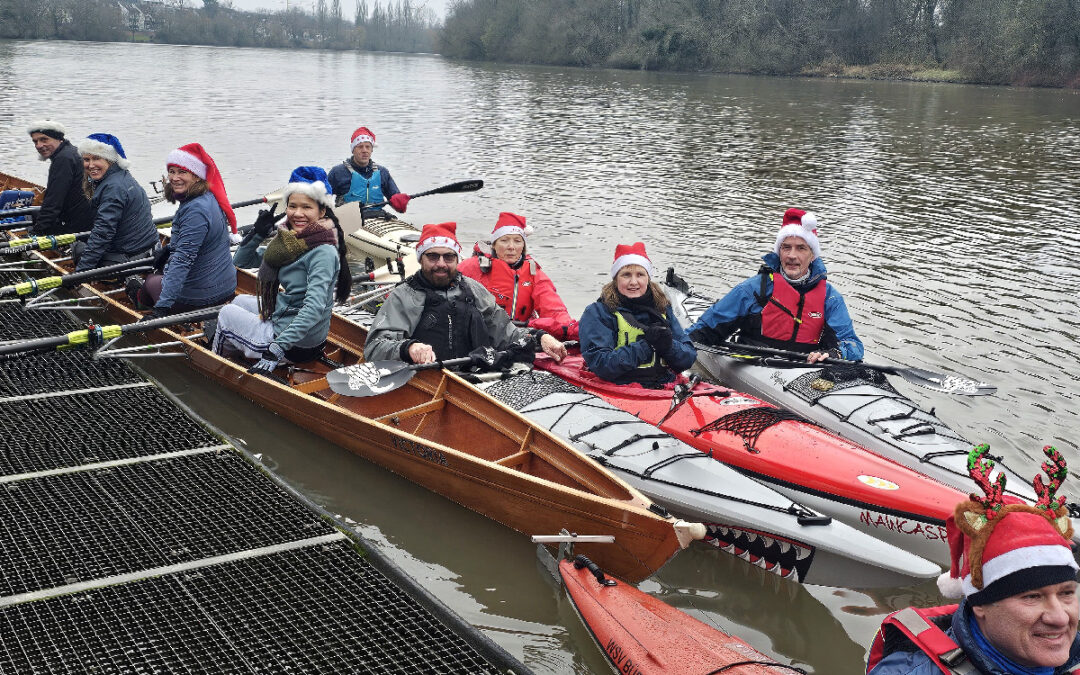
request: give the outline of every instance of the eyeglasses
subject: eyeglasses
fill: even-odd
[[[442,254],[435,252],[427,252],[423,255],[429,263],[437,263],[441,260],[447,264],[457,262],[458,254],[453,252]]]

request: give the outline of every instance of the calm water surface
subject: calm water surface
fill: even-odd
[[[1038,457],[1042,444],[1053,443],[1079,468],[1077,390],[1080,367],[1080,282],[1076,263],[1080,242],[1080,92],[924,84],[682,75],[458,64],[427,56],[84,43],[0,42],[0,170],[43,182],[47,167],[37,161],[23,127],[43,115],[62,120],[76,136],[105,131],[121,138],[141,182],[158,179],[166,152],[187,142],[200,141],[217,160],[233,202],[272,192],[301,164],[331,165],[348,155],[347,137],[362,123],[377,133],[376,161],[388,165],[401,188],[412,193],[461,179],[483,178],[487,187],[478,193],[417,199],[407,214],[416,223],[456,220],[463,244],[486,235],[500,210],[524,213],[537,230],[529,244],[576,314],[592,301],[605,280],[615,244],[644,240],[657,267],[675,266],[701,290],[718,295],[757,269],[759,256],[771,246],[783,211],[793,205],[816,211],[830,280],[842,288],[862,339],[876,359],[966,374],[998,385],[997,398],[944,397],[898,384],[973,441],[985,441],[1012,460]],[[292,427],[176,365],[152,369],[180,397],[327,508],[352,520],[445,601],[540,673],[603,672],[605,664],[568,606],[541,577],[526,539]],[[887,609],[937,599],[932,585],[875,592],[796,586],[710,550],[684,552],[643,588],[783,660],[829,675],[859,674],[875,628]]]

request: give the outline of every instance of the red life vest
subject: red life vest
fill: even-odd
[[[782,274],[775,274],[770,270],[763,269],[761,273],[762,277],[762,292],[757,299],[763,306],[761,314],[761,337],[774,341],[805,345],[813,345],[820,343],[825,325],[825,302],[827,291],[825,280],[821,280],[812,288],[804,293],[799,291],[786,281]],[[766,280],[771,280],[773,284],[772,294],[765,298],[765,288]]]
[[[947,675],[976,675],[979,671],[972,665],[956,642],[950,637],[932,620],[936,618],[950,616],[957,611],[959,605],[950,605],[922,609],[911,607],[893,613],[884,620],[873,642],[868,659],[866,672],[870,673],[875,666],[887,655],[885,651],[886,633],[890,631],[898,631],[926,655]]]
[[[463,275],[476,277],[493,295],[497,304],[515,321],[527,322],[535,315],[532,296],[537,269],[536,263],[529,256],[517,270],[513,269],[505,262],[487,254],[482,254],[476,258],[481,277],[475,276],[467,270],[462,270]],[[462,265],[470,264],[469,261],[463,261]]]

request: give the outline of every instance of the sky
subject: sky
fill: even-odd
[[[254,10],[263,8],[271,10],[279,10],[284,9],[286,0],[231,0],[233,5],[238,9],[247,10]],[[434,11],[437,16],[441,18],[445,17],[447,6],[451,0],[413,0],[413,6],[417,7],[425,4]],[[356,0],[342,0],[342,12],[347,16],[355,13]],[[312,5],[311,0],[288,0],[290,5],[305,4]],[[368,0],[369,8],[375,0]]]

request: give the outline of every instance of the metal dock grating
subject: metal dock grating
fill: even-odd
[[[119,359],[94,359],[84,352],[64,352],[0,362],[0,601],[0,675],[11,673],[526,673],[527,668],[443,606],[379,553],[209,431]],[[27,310],[11,302],[0,306],[0,342],[64,333],[79,327],[62,312]]]

